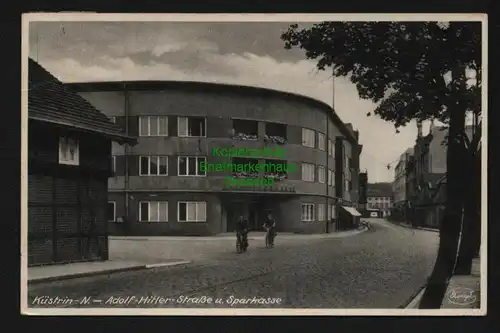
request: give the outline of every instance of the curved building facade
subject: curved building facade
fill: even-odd
[[[248,215],[252,229],[260,230],[263,216],[269,211],[277,218],[277,231],[311,233],[334,231],[338,205],[356,205],[360,147],[358,143],[358,133],[341,121],[330,106],[307,97],[261,88],[194,82],[170,81],[73,83],[67,85],[125,129],[126,133],[140,137],[136,146],[113,146],[114,176],[109,181],[109,202],[108,207],[111,233],[119,235],[207,235],[233,231],[235,218],[240,214]],[[249,165],[245,170],[236,166]]]

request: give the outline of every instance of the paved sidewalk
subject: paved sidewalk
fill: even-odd
[[[37,283],[55,281],[88,276],[108,274],[117,272],[160,267],[164,267],[184,264],[188,264],[190,261],[171,259],[169,260],[163,260],[162,262],[148,263],[129,260],[114,260],[90,262],[73,263],[57,265],[52,265],[29,267],[28,270],[28,283]]]
[[[475,258],[472,263],[472,271],[471,275],[456,275],[451,278],[448,284],[447,290],[444,297],[441,305],[441,309],[480,309],[480,258]],[[425,291],[425,287],[410,303],[406,308],[409,309],[418,309],[420,301]]]
[[[407,228],[421,230],[436,232],[439,232],[439,229],[437,228],[419,227],[416,227],[404,222],[398,222],[387,220],[390,223]]]

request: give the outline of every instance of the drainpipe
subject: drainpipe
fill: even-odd
[[[327,114],[326,127],[326,140],[325,145],[326,159],[325,180],[326,195],[325,198],[326,202],[325,209],[326,231],[326,233],[329,233],[329,223],[330,223],[328,218],[329,206],[329,172],[328,174],[329,168],[329,149],[330,145],[329,132],[329,120],[330,116],[331,115]],[[333,141],[332,144],[333,146]]]
[[[125,203],[125,207],[127,223],[130,229],[130,221],[129,194],[129,145],[125,144],[124,148],[125,162],[125,174],[124,183]],[[126,84],[123,84],[124,98],[124,106],[125,126],[125,130],[127,135],[129,135],[129,98]]]

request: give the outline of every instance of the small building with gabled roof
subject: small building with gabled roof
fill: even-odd
[[[29,59],[28,116],[28,265],[35,265],[100,260],[108,260],[108,179],[113,173],[112,153],[112,141],[122,145],[133,145],[137,142],[135,137],[127,135],[107,117],[84,99],[69,89],[34,60]]]

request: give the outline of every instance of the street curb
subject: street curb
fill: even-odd
[[[153,264],[149,264],[117,268],[97,271],[71,274],[59,276],[54,276],[34,279],[28,280],[28,284],[31,285],[50,282],[60,281],[73,279],[85,277],[89,277],[116,273],[130,271],[135,271],[145,269],[164,267],[168,267],[186,264],[190,264],[190,261],[176,261],[176,262]]]
[[[145,268],[149,269],[152,268],[157,268],[164,267],[175,266],[180,265],[187,264],[191,263],[191,261],[185,260],[182,261],[166,263],[150,264],[145,266]]]
[[[127,236],[110,236],[109,239],[112,240],[143,241],[188,241],[192,240],[199,241],[210,241],[233,240],[235,239],[234,236],[152,236],[148,237],[134,236],[130,236],[134,238],[127,238]],[[342,235],[337,234],[339,233],[319,234],[282,234],[278,233],[278,237],[282,239],[292,240],[295,239],[316,239],[339,238],[343,238],[353,236],[369,230],[369,228],[364,228],[362,229],[354,230],[348,234]],[[251,240],[264,240],[266,236],[249,236],[248,239]]]
[[[421,287],[399,308],[406,309],[418,309],[419,301],[424,293],[427,286],[427,282]]]
[[[439,229],[435,229],[422,227],[414,227],[398,223],[387,220],[386,221],[396,226],[404,227],[404,228],[416,230],[421,230],[426,231],[435,232],[439,233]]]

